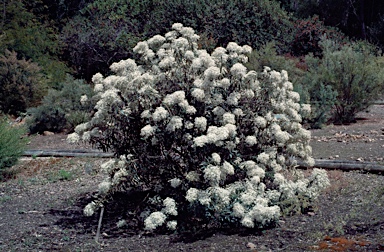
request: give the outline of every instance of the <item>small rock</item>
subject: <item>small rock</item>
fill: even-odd
[[[44,131],[43,134],[45,136],[49,136],[54,135],[54,133],[49,131]]]
[[[360,157],[355,160],[361,162],[364,161],[364,159]]]

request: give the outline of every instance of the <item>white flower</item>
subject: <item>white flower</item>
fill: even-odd
[[[96,84],[94,85],[101,84],[103,80],[103,75],[100,73],[95,73],[97,74],[93,75],[92,80],[93,84],[94,83]]]
[[[170,183],[173,188],[177,188],[182,182],[179,178],[174,178],[168,181],[170,182]]]
[[[199,174],[195,171],[191,171],[187,173],[186,176],[185,176],[188,181],[192,182],[196,182],[200,180],[200,178]]]
[[[260,116],[257,116],[254,120],[255,125],[259,128],[262,129],[264,129],[265,128],[267,124],[267,120],[264,118]]]
[[[236,217],[240,218],[244,216],[245,214],[245,209],[240,203],[236,202],[233,206],[233,215]]]
[[[227,101],[228,105],[230,105],[237,106],[239,102],[240,97],[241,99],[241,94],[237,92],[233,92],[227,97]]]
[[[138,43],[133,49],[134,52],[139,54],[143,54],[149,49],[148,44],[146,41],[142,41]]]
[[[80,141],[80,136],[75,132],[70,134],[67,136],[67,142],[70,143],[76,143]]]
[[[89,124],[87,121],[86,123],[82,123],[76,126],[75,128],[75,132],[78,134],[80,134],[87,130],[89,126]]]
[[[244,116],[244,113],[242,109],[238,108],[237,108],[233,110],[233,114],[238,117]]]
[[[263,152],[264,153],[260,153],[257,157],[257,161],[262,164],[268,164],[270,157],[267,153]]]
[[[164,43],[166,39],[162,36],[160,35],[156,35],[154,36],[147,41],[148,45],[152,48],[156,47]]]
[[[243,53],[246,54],[250,54],[252,51],[252,47],[248,46],[249,45],[244,45],[243,47],[242,45]]]
[[[218,185],[221,177],[221,170],[219,166],[209,165],[204,169],[204,178],[212,185]]]
[[[195,107],[190,105],[185,108],[185,113],[189,115],[192,115],[196,113],[197,111]]]
[[[244,217],[242,220],[242,225],[248,228],[253,228],[254,226],[254,220],[253,222],[252,218],[248,217]]]
[[[297,137],[301,139],[301,140],[305,140],[307,141],[311,139],[311,135],[310,131],[303,128],[300,128],[297,134]]]
[[[176,204],[175,200],[169,197],[167,197],[163,202],[164,208],[161,210],[166,214],[172,215],[176,216],[178,214],[177,211]]]
[[[279,145],[284,144],[288,141],[291,137],[289,133],[285,131],[280,131],[282,130],[278,131],[274,134],[276,140]]]
[[[243,52],[243,48],[236,43],[234,42],[229,42],[226,48],[228,50],[226,51],[238,53],[239,54]]]
[[[186,121],[184,125],[185,128],[187,129],[191,129],[195,126],[194,125],[191,121]]]
[[[198,101],[203,102],[205,98],[205,94],[204,90],[203,90],[199,88],[194,88],[191,93],[192,96]]]
[[[179,23],[175,23],[172,25],[172,29],[177,30],[175,31],[179,31],[183,28],[183,24]]]
[[[236,125],[228,123],[229,124],[224,125],[224,128],[227,130],[230,137],[235,137],[237,133],[236,130],[237,130]],[[237,140],[236,145],[238,142]],[[222,140],[224,140],[223,138]]]
[[[247,176],[251,178],[255,176],[259,177],[260,178],[264,178],[265,174],[265,171],[261,168],[258,166],[255,167],[250,169],[249,168],[247,172]]]
[[[204,136],[199,136],[194,138],[194,140],[193,138],[194,146],[198,147],[202,147],[209,142],[209,138],[207,136],[203,135]]]
[[[88,99],[87,95],[82,95],[80,99],[80,103],[83,105],[87,103],[86,102],[88,101]]]
[[[170,230],[176,230],[177,225],[177,221],[173,220],[175,221],[168,221],[167,224],[167,228]]]
[[[146,231],[147,230],[152,231],[158,227],[164,224],[166,217],[167,216],[163,213],[158,211],[150,214],[150,216],[146,218],[144,222]]]
[[[220,75],[220,69],[218,67],[212,66],[205,70],[204,74],[205,78],[206,78],[211,81],[217,79]]]
[[[301,107],[300,112],[302,115],[302,116],[306,117],[310,115],[311,113],[311,108],[310,104],[301,104]]]
[[[280,173],[275,173],[274,176],[274,183],[278,184],[276,185],[280,185],[284,183],[285,183],[286,180],[285,180],[284,176]]]
[[[99,83],[97,84],[95,84],[94,88],[94,92],[99,93],[97,92],[102,92],[104,88],[103,84]]]
[[[218,47],[213,51],[212,55],[212,59],[213,57],[216,63],[216,64],[220,66],[225,64],[226,63],[228,59],[228,55],[226,53],[226,49],[222,47]]]
[[[158,122],[163,120],[167,118],[169,114],[167,110],[163,107],[157,107],[155,111],[152,116],[152,117],[155,122]]]
[[[224,188],[216,186],[217,187],[212,188],[212,192],[220,199],[219,204],[222,205],[220,204],[228,205],[230,202],[230,191]]]
[[[232,75],[239,78],[244,77],[247,71],[247,69],[244,65],[240,63],[238,63],[234,64],[231,68],[230,71]]]
[[[223,114],[223,125],[230,124],[236,124],[235,115],[231,113],[227,112]]]
[[[196,128],[197,129],[201,131],[205,131],[207,126],[207,119],[204,117],[196,117],[194,121],[194,124]]]
[[[253,136],[247,136],[245,139],[246,144],[250,146],[253,146],[257,144],[257,141],[256,137],[252,135]]]
[[[187,50],[184,55],[184,57],[188,60],[192,61],[195,57],[195,55],[192,51],[188,50]]]
[[[158,66],[163,69],[168,69],[172,68],[175,64],[176,63],[176,59],[174,57],[170,56],[164,58],[159,62]]]
[[[140,135],[145,139],[147,139],[149,137],[154,135],[155,133],[156,127],[154,127],[150,125],[147,125],[141,129],[141,131]]]
[[[191,203],[197,200],[198,198],[199,190],[195,188],[191,188],[187,191],[186,196],[186,200]]]
[[[224,173],[226,175],[233,175],[234,173],[234,167],[229,162],[225,161],[224,161],[221,167],[222,173]]]
[[[88,142],[90,141],[91,137],[91,132],[87,131],[85,132],[84,132],[81,138],[83,141]]]
[[[212,153],[212,156],[211,154],[213,162],[217,165],[219,165],[221,162],[221,158],[219,154],[217,153]]]
[[[83,211],[83,212],[85,216],[91,216],[93,215],[96,208],[96,203],[92,201],[91,203],[87,204]]]
[[[168,106],[171,106],[175,104],[178,104],[184,100],[185,100],[185,92],[183,91],[176,91],[174,93],[170,94],[169,94],[164,98],[163,103]]]
[[[225,89],[229,88],[231,84],[230,80],[228,78],[224,78],[220,80],[220,86]]]
[[[150,111],[149,110],[145,110],[141,113],[140,117],[143,118],[148,119],[146,118],[151,118],[151,116],[152,116]]]
[[[99,193],[104,194],[105,194],[110,190],[111,186],[111,182],[109,181],[104,181],[100,183],[98,187]]]
[[[221,107],[220,106],[216,106],[212,111],[217,117],[219,117],[223,115],[226,111]]]
[[[177,130],[177,129],[181,129],[183,125],[182,121],[184,120],[181,117],[177,116],[172,116],[172,117],[168,124],[167,125],[166,130],[170,132],[173,132]]]

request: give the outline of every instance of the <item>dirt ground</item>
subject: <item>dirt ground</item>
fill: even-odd
[[[336,170],[327,171],[331,180],[331,185],[318,200],[311,211],[305,214],[282,217],[275,228],[254,233],[217,231],[199,239],[179,239],[178,234],[158,235],[151,235],[126,228],[119,229],[116,225],[117,218],[123,214],[111,206],[106,207],[99,243],[94,242],[97,228],[98,216],[83,217],[82,208],[94,197],[98,183],[104,178],[98,172],[98,166],[105,160],[90,158],[25,158],[12,168],[16,173],[14,178],[0,184],[0,251],[384,251],[384,175],[358,172],[344,172]],[[335,159],[369,161],[383,163],[384,151],[384,105],[375,105],[366,112],[358,114],[361,119],[355,124],[336,126],[332,125],[320,130],[312,130],[313,139],[312,144],[314,157],[318,159]],[[65,141],[66,136],[58,134],[51,136],[31,136],[28,149],[82,149],[91,147],[83,145],[68,145]],[[129,211],[133,205],[127,205],[124,211]]]

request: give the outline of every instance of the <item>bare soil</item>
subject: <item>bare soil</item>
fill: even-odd
[[[0,182],[0,251],[384,251],[384,175],[358,172],[344,172],[335,170],[328,171],[332,185],[322,194],[309,212],[281,218],[276,228],[252,232],[221,230],[215,230],[200,236],[180,239],[179,234],[159,234],[151,235],[128,227],[119,229],[116,225],[118,218],[130,211],[134,211],[137,199],[125,199],[125,207],[114,205],[106,206],[99,242],[94,242],[97,228],[98,216],[88,217],[83,216],[82,209],[95,195],[98,183],[104,178],[98,172],[98,166],[105,160],[92,158],[24,158],[12,169],[15,173],[14,177],[5,182]],[[374,105],[366,112],[358,114],[361,119],[356,123],[349,125],[331,125],[321,130],[312,130],[313,139],[312,144],[314,157],[318,159],[336,159],[370,161],[382,163],[384,155],[384,105]],[[28,149],[77,149],[92,148],[88,145],[68,145],[65,140],[67,135],[56,134],[52,136],[31,136]]]

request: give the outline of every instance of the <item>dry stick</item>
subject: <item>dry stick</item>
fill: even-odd
[[[100,232],[102,221],[104,210],[104,205],[103,207],[102,205],[99,219],[97,231],[95,239],[98,244],[100,233]]]

